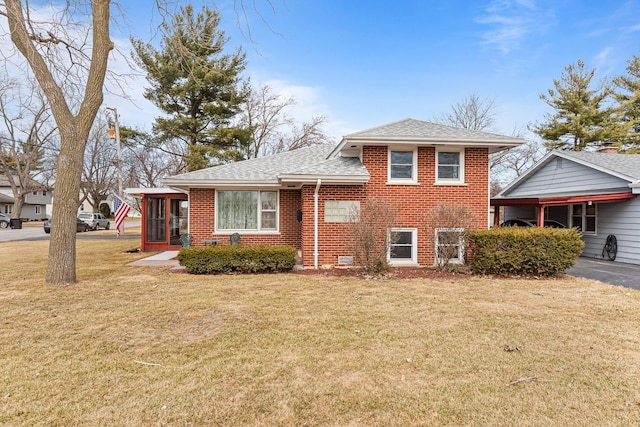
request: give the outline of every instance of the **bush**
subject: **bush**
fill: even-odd
[[[255,273],[289,271],[295,266],[296,248],[284,246],[193,246],[188,248],[182,248],[178,255],[179,264],[186,268],[187,272],[195,274],[209,274],[237,272],[242,273]]]
[[[550,228],[528,227],[509,227],[478,231],[465,232],[466,244],[466,253],[465,260],[475,274],[515,274],[549,276],[562,272],[574,265],[584,246],[579,231],[575,229],[566,230]]]
[[[355,263],[367,273],[376,275],[386,273],[390,267],[387,257],[391,244],[395,242],[396,237],[394,233],[390,233],[387,231],[395,225],[395,212],[390,206],[383,202],[375,199],[367,199],[363,204],[362,208],[349,212],[349,220],[346,227],[345,244],[346,248],[353,253]]]

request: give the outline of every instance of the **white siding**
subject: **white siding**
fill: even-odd
[[[628,201],[617,203],[608,203],[598,204],[597,219],[597,235],[584,235],[585,247],[583,251],[582,256],[594,258],[602,258],[602,251],[607,237],[610,233],[616,236],[618,245],[618,251],[616,261],[635,264],[640,264],[640,198],[637,197]]]

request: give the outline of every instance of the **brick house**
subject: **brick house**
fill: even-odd
[[[442,203],[463,204],[472,209],[476,218],[475,228],[487,228],[489,224],[489,154],[522,144],[523,139],[452,127],[411,119],[407,119],[345,136],[337,146],[316,146],[187,173],[166,178],[162,182],[172,190],[168,197],[188,199],[188,231],[193,237],[193,245],[201,245],[213,240],[227,245],[232,233],[240,233],[242,244],[290,245],[298,248],[303,265],[309,267],[346,264],[351,257],[344,243],[347,213],[369,199],[382,200],[396,211],[396,225],[392,231],[400,237],[390,251],[389,260],[392,265],[434,265],[433,236],[422,236],[420,218],[426,211]],[[143,190],[133,191],[143,197],[143,249],[149,229],[144,228],[155,220],[144,206],[156,203],[163,196],[160,189],[153,189],[157,193],[145,195]]]

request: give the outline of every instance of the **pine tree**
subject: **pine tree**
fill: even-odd
[[[541,94],[540,98],[555,110],[555,114],[545,114],[546,122],[535,125],[533,130],[544,140],[548,148],[570,149],[580,151],[590,147],[597,147],[610,144],[620,138],[625,131],[619,122],[617,107],[608,104],[612,94],[611,89],[603,83],[595,89],[591,89],[591,83],[596,69],[586,70],[583,61],[578,60],[577,64],[567,66],[560,80],[554,79],[554,89],[549,89],[547,94]]]
[[[196,16],[192,6],[188,5],[180,9],[171,22],[162,24],[163,35],[160,51],[138,39],[132,39],[138,64],[147,72],[147,78],[151,86],[145,89],[145,96],[169,117],[157,117],[152,131],[160,141],[179,140],[186,146],[183,156],[189,170],[196,170],[235,159],[240,156],[235,147],[245,145],[250,135],[250,130],[232,127],[232,120],[240,111],[249,91],[248,83],[239,76],[246,67],[246,55],[239,48],[229,55],[223,52],[225,45],[229,40],[218,27],[220,18],[217,12],[205,6]]]
[[[637,153],[640,153],[640,57],[634,55],[628,62],[626,69],[627,74],[614,78],[613,83],[622,92],[616,92],[615,96],[622,112],[622,120],[628,127],[629,131],[620,142],[621,151]]]

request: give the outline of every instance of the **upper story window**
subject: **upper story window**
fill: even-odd
[[[436,183],[447,184],[459,184],[464,183],[464,149],[449,149],[438,149],[436,152]]]
[[[417,149],[411,150],[393,150],[389,149],[389,157],[388,180],[395,183],[417,183]]]

